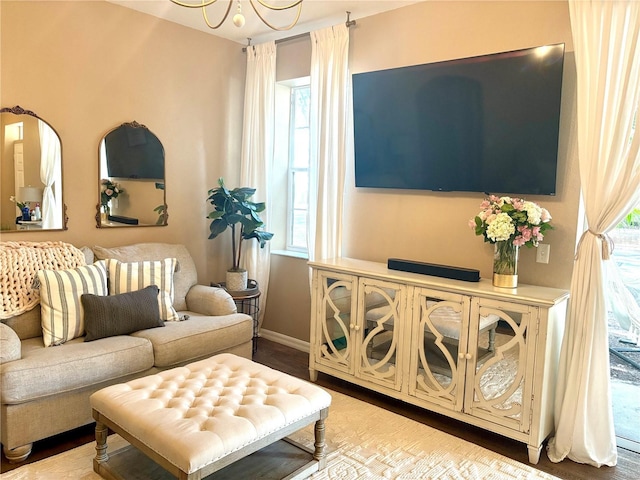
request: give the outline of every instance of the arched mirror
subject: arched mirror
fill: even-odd
[[[57,133],[48,123],[37,116],[34,112],[16,106],[12,108],[0,108],[0,141],[2,152],[0,164],[2,201],[0,203],[0,229],[3,234],[27,230],[40,231],[67,230],[66,208],[63,202],[62,175],[62,152],[61,141]]]
[[[99,153],[100,164],[99,169],[99,201],[97,205],[96,223],[99,228],[142,226],[165,226],[168,220],[165,190],[164,148],[159,139],[146,126],[135,122],[125,123],[107,133],[100,142]]]

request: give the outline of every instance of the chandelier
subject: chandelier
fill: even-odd
[[[262,21],[266,25],[274,30],[283,31],[291,29],[298,21],[301,13],[302,3],[303,0],[295,0],[290,4],[278,6],[276,5],[271,5],[264,0],[248,0],[256,14]],[[229,0],[226,10],[220,22],[214,25],[209,20],[206,8],[207,7],[217,2],[219,0],[195,0],[192,2],[184,2],[180,0],[171,0],[173,3],[186,8],[201,8],[205,22],[210,29],[217,29],[222,25],[228,17],[234,0]],[[288,25],[284,27],[277,27],[268,22],[260,12],[256,6],[256,2],[265,8],[274,11],[279,11],[291,9],[297,7],[295,19]],[[245,23],[245,18],[242,12],[242,8],[240,0],[236,0],[237,4],[237,11],[232,20],[236,27],[242,27]]]

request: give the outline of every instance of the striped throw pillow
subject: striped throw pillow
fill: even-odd
[[[173,276],[177,262],[176,258],[167,258],[159,261],[145,261],[125,263],[115,259],[106,259],[109,282],[109,294],[114,295],[136,291],[155,284],[159,289],[158,297],[161,321],[180,321],[179,317],[173,306],[174,292]]]
[[[40,287],[41,321],[45,346],[59,345],[84,334],[84,312],[81,300],[81,295],[87,293],[98,295],[107,295],[107,272],[104,260],[94,264],[63,270],[40,270],[37,275]]]

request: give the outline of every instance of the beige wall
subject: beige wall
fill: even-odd
[[[206,193],[221,175],[232,186],[238,179],[245,58],[240,45],[105,2],[14,2],[0,1],[0,106],[20,106],[34,111],[56,129],[62,140],[64,168],[64,198],[68,208],[69,230],[64,232],[31,232],[2,234],[2,240],[62,240],[78,245],[100,244],[108,246],[147,241],[184,242],[195,258],[201,282],[223,280],[228,261],[226,240],[208,241]],[[529,197],[551,210],[557,228],[547,236],[552,249],[549,265],[535,264],[535,250],[523,250],[520,265],[521,282],[569,288],[578,212],[579,186],[573,132],[575,82],[568,8],[565,2],[445,2],[429,1],[361,20],[351,31],[351,69],[354,73],[561,42],[567,43],[557,197]],[[382,191],[354,189],[352,162],[347,167],[344,255],[383,262],[392,257],[477,268],[485,279],[491,275],[491,249],[467,227],[467,221],[477,213],[481,194]],[[96,229],[94,217],[98,194],[98,144],[104,134],[118,124],[135,120],[146,125],[162,140],[166,155],[166,190],[169,218],[168,227]],[[310,303],[306,260],[278,256],[273,261],[268,304],[261,306],[265,311],[264,328],[308,341]],[[278,79],[308,74],[309,40],[279,45]],[[3,206],[9,197],[0,191]]]
[[[575,69],[567,2],[488,1],[476,2],[429,1],[359,20],[350,33],[350,69],[354,73],[425,63],[562,42],[566,44],[557,192],[557,196],[531,196],[526,198],[540,203],[551,212],[555,228],[544,241],[551,245],[550,264],[536,264],[534,248],[521,250],[520,282],[568,289],[570,285],[579,207],[579,180],[573,127],[575,114]],[[352,159],[347,166],[343,254],[350,257],[382,262],[392,257],[479,269],[483,278],[490,278],[492,269],[492,248],[470,230],[467,224],[478,212],[483,195],[474,193],[408,192],[354,188]],[[304,337],[300,337],[300,325],[309,321],[310,297],[295,284],[307,270],[305,262],[297,259],[273,260],[269,302],[265,312],[264,328],[305,340],[309,339],[307,327]],[[287,50],[279,49],[278,69],[283,65],[295,72],[293,65],[300,63],[293,54],[286,59]],[[286,298],[286,308],[275,304],[276,299],[285,298],[284,291],[297,292]],[[282,264],[286,265],[288,274],[280,276]],[[301,55],[300,47],[296,45],[295,56]]]
[[[219,260],[223,242],[208,241],[207,192],[222,175],[233,185],[238,179],[246,57],[238,44],[103,1],[15,2],[3,0],[0,4],[1,38],[0,105],[4,107],[19,105],[36,113],[55,128],[62,140],[64,200],[68,208],[69,230],[62,232],[33,232],[2,234],[2,240],[60,240],[80,246],[95,244],[110,246],[149,241],[185,243],[196,260],[200,281],[221,280],[227,267],[226,256]],[[166,190],[169,218],[168,227],[97,229],[95,225],[96,205],[98,201],[98,146],[103,135],[119,124],[135,120],[144,124],[159,137],[166,150]],[[0,195],[3,206],[8,199],[3,190]]]

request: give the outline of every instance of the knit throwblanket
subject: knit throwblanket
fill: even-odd
[[[72,245],[62,242],[1,242],[0,247],[0,319],[5,319],[21,314],[35,307],[39,302],[40,297],[38,288],[32,288],[39,270],[58,270],[78,267],[86,264],[83,252]]]

